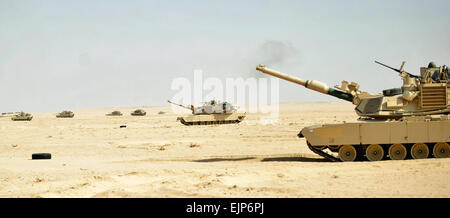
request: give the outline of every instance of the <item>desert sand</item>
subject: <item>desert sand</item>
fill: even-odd
[[[296,136],[304,126],[323,123],[353,122],[357,117],[353,111],[353,105],[345,102],[317,102],[313,103],[280,103],[279,122],[263,126],[257,122],[263,114],[248,114],[244,121],[238,124],[203,126],[185,126],[178,122],[170,107],[139,107],[74,110],[75,117],[71,119],[57,119],[54,113],[33,113],[34,117],[30,122],[11,121],[9,117],[0,117],[0,197],[227,197],[295,197],[450,197],[450,158],[415,160],[367,162],[330,162],[315,154],[307,148],[305,140]],[[32,153],[52,153],[52,160],[31,160]],[[130,112],[137,108],[148,111],[145,117],[130,117]],[[120,110],[124,115],[120,117],[109,117],[104,115],[114,110]],[[127,129],[118,127],[127,124]],[[158,114],[161,110],[166,114]]]

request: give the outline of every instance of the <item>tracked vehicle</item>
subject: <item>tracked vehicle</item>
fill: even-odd
[[[11,120],[16,121],[31,121],[33,117],[32,115],[28,113],[21,112],[17,114],[12,117],[11,116]]]
[[[74,117],[74,113],[71,111],[63,111],[59,113],[55,116],[58,118],[72,118]]]
[[[145,116],[146,114],[146,112],[142,109],[138,109],[134,111],[130,114],[133,116]]]
[[[114,111],[112,112],[105,115],[107,116],[122,116],[123,114],[119,111]]]
[[[182,124],[187,125],[202,125],[223,124],[240,123],[245,117],[247,113],[238,113],[236,107],[227,102],[222,102],[214,100],[208,101],[210,102],[205,102],[202,106],[194,107],[194,105],[186,106],[168,101],[170,103],[188,109],[192,111],[192,115],[185,117],[179,117],[177,118]]]
[[[304,86],[309,89],[353,103],[359,119],[355,122],[335,124],[323,124],[305,127],[297,134],[301,138],[306,138],[306,142],[310,150],[332,161],[347,161],[362,160],[377,161],[387,159],[396,160],[430,158],[428,157],[445,158],[450,157],[450,74],[447,66],[437,67],[432,61],[428,66],[420,68],[420,76],[411,74],[403,70],[404,61],[399,69],[375,62],[398,72],[403,80],[403,84],[400,88],[396,88],[384,90],[382,94],[371,94],[360,90],[358,83],[343,81],[341,85],[331,88],[321,82],[313,80],[305,80],[272,70],[262,65],[256,66],[258,71]]]

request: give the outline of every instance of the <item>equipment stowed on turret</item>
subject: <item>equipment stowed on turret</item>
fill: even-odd
[[[177,120],[180,120],[181,123],[185,125],[200,125],[221,124],[238,123],[242,121],[245,117],[247,113],[238,113],[236,107],[227,102],[221,102],[213,100],[205,103],[201,106],[195,108],[194,105],[186,106],[180,104],[174,103],[169,100],[168,102],[175,105],[188,109],[192,111],[192,115],[185,117],[178,117]]]
[[[399,73],[403,81],[403,87],[384,90],[382,94],[375,95],[360,90],[358,83],[343,81],[341,85],[331,88],[322,82],[311,80],[304,80],[269,69],[262,65],[256,66],[258,71],[301,85],[307,88],[351,102],[356,106],[355,111],[360,117],[358,122],[338,124],[324,124],[311,126],[303,128],[298,135],[301,138],[306,138],[307,145],[313,152],[333,161],[342,161],[365,160],[376,161],[384,159],[401,160],[407,158],[427,158],[432,156],[440,158],[450,156],[450,75],[446,66],[441,67],[429,66],[420,69],[421,76],[413,75],[403,70],[405,62],[403,62],[399,70],[377,62],[376,62]],[[338,152],[338,158],[325,152],[326,147],[332,152]]]

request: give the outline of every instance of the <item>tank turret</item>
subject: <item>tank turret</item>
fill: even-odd
[[[204,102],[202,106],[194,107],[194,105],[185,106],[185,105],[175,103],[169,100],[168,101],[169,103],[188,109],[192,111],[192,114],[196,115],[207,114],[230,114],[236,111],[236,106],[234,106],[227,102],[222,102],[214,100],[208,101],[209,102]]]
[[[448,68],[444,67],[421,68],[421,76],[417,76],[409,73],[403,70],[404,61],[399,69],[393,68],[378,62],[375,62],[398,72],[403,81],[402,87],[383,90],[383,94],[372,94],[360,90],[358,83],[352,82],[342,81],[341,85],[331,88],[321,82],[313,80],[305,80],[269,69],[263,65],[259,65],[256,69],[264,73],[304,86],[309,89],[325,94],[329,95],[351,102],[356,105],[355,111],[359,116],[364,118],[387,119],[398,119],[407,116],[427,115],[438,114],[448,114],[450,111],[449,102],[450,104],[450,82],[447,75]],[[435,77],[439,79],[432,79]]]

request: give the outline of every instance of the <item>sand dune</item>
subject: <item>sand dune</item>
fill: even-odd
[[[352,105],[344,102],[322,102],[318,103],[284,103],[280,105],[279,123],[269,125],[258,125],[258,119],[264,114],[249,114],[241,124],[202,126],[185,126],[176,121],[177,114],[172,113],[169,107],[143,107],[148,112],[146,117],[133,117],[128,114],[136,108],[111,108],[74,111],[76,116],[71,119],[56,119],[54,113],[33,113],[34,117],[31,122],[12,122],[9,117],[0,117],[0,197],[450,197],[450,159],[436,159],[393,161],[340,163],[328,162],[308,149],[304,139],[299,139],[296,135],[305,126],[320,123],[351,121],[356,120]],[[31,153],[52,152],[52,160],[31,160]],[[120,117],[109,117],[104,115],[114,110],[121,110],[125,115]],[[119,125],[128,125],[120,129]]]

